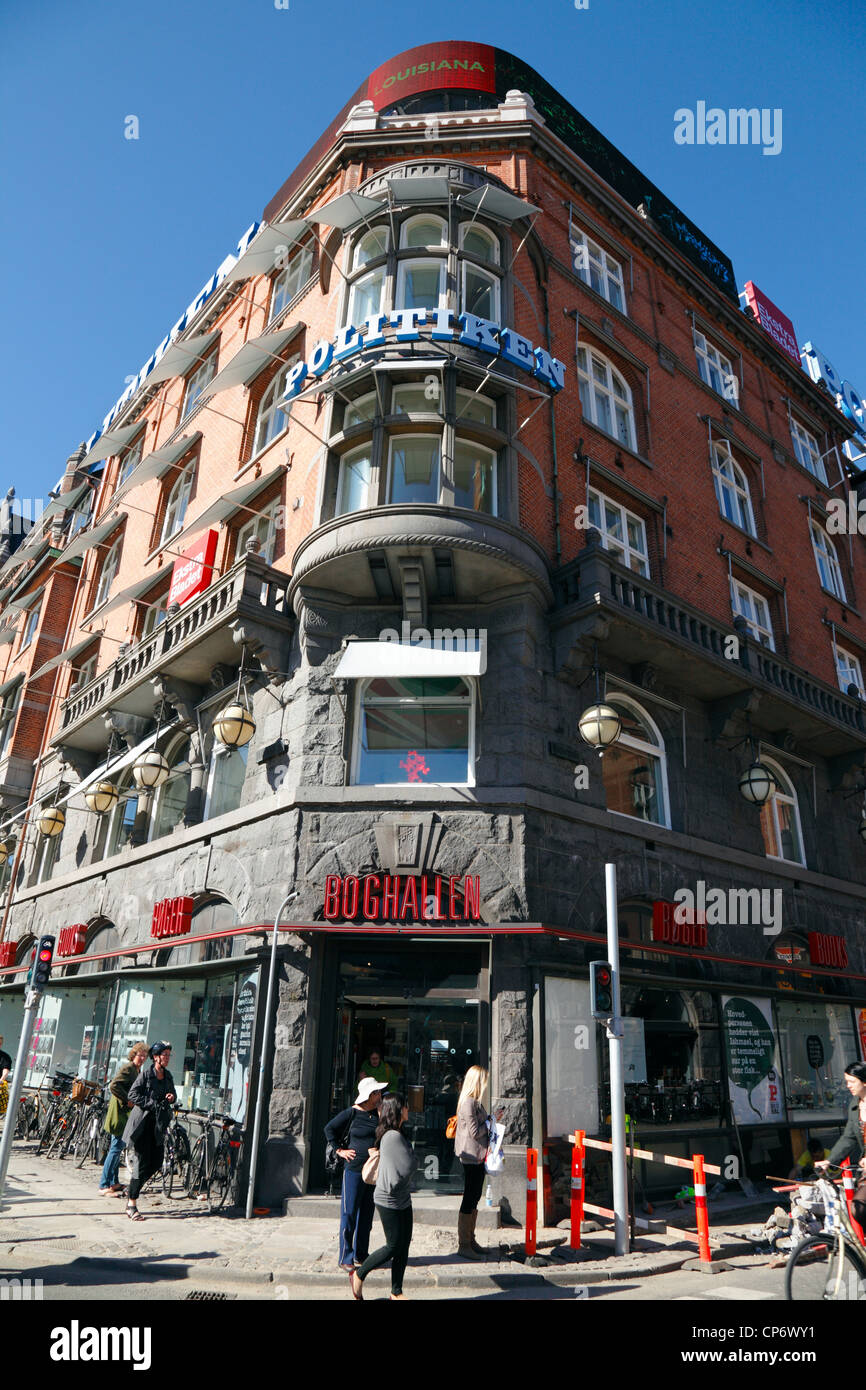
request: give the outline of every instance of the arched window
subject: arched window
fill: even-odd
[[[346,323],[358,325],[367,317],[381,311],[386,278],[386,267],[383,261],[389,247],[389,233],[387,227],[381,226],[367,230],[356,243],[352,260],[352,270],[355,277],[352,281],[346,301]],[[379,265],[369,270],[363,270],[366,265],[379,260]]]
[[[271,443],[288,427],[289,421],[290,403],[281,408],[280,402],[285,391],[287,377],[292,367],[299,359],[296,353],[278,372],[273,381],[263,396],[259,408],[256,425],[253,449],[253,458]]]
[[[486,228],[476,222],[460,224],[460,241],[461,249],[467,254],[495,265],[499,263],[499,244],[497,238]]]
[[[117,785],[119,793],[118,800],[111,812],[101,817],[93,859],[108,858],[130,847],[135,821],[139,807],[139,793],[134,783],[130,769],[124,773]],[[114,781],[109,770],[107,777]]]
[[[818,443],[815,437],[795,420],[791,417],[790,424],[794,453],[799,463],[826,485],[827,479],[825,468]]]
[[[269,322],[273,321],[300,291],[310,278],[313,264],[313,247],[307,244],[293,255],[286,266],[275,279],[273,285]]]
[[[387,253],[389,242],[389,234],[387,226],[373,228],[365,233],[356,244],[353,259],[352,270],[359,270],[371,261],[379,258]]]
[[[813,549],[820,580],[823,588],[831,592],[843,602],[846,602],[846,593],[839,561],[832,542],[823,526],[813,520],[810,527]]]
[[[119,949],[122,943],[118,931],[111,922],[99,924],[88,937],[85,949],[85,956]],[[116,970],[119,961],[115,958],[107,960],[83,961],[76,972],[78,976],[88,975],[108,970]]]
[[[209,819],[236,809],[240,806],[247,765],[249,746],[233,749],[227,747],[215,739],[211,753],[206,790],[204,818]]]
[[[160,545],[164,543],[182,528],[192,489],[196,463],[192,462],[180,473],[169,492],[161,535]]]
[[[402,249],[419,248],[437,249],[446,245],[448,240],[447,225],[443,219],[427,213],[423,213],[412,217],[403,222],[401,229],[400,244]]]
[[[577,355],[579,392],[583,411],[588,419],[606,433],[617,439],[628,448],[634,450],[636,438],[631,390],[626,382],[605,357],[595,351],[580,346]]]
[[[386,677],[363,682],[358,703],[353,782],[362,785],[472,785],[474,778],[474,688],[463,677],[409,678]]]
[[[805,865],[802,833],[796,792],[789,778],[779,765],[763,755],[761,760],[772,772],[777,788],[761,809],[760,818],[762,835],[766,856]]]
[[[713,462],[712,467],[716,494],[721,512],[725,517],[743,530],[755,536],[756,530],[747,477],[734,459],[727,441],[721,441],[713,446],[712,455]]]
[[[605,701],[616,709],[622,721],[622,731],[619,741],[605,750],[602,760],[602,773],[608,810],[665,826],[670,826],[665,747],[660,732],[651,717],[633,699],[610,692]]]
[[[159,952],[155,962],[157,966],[194,964],[206,961],[224,959],[243,954],[243,936],[237,935],[188,944],[179,944]],[[208,936],[238,924],[236,911],[232,905],[223,899],[210,899],[196,908],[192,914],[191,936]]]
[[[122,538],[119,538],[111,547],[105,556],[99,576],[94,599],[93,608],[97,608],[108,599],[110,589],[118,570],[122,545]]]
[[[170,833],[182,819],[186,809],[190,786],[189,739],[185,734],[167,747],[166,757],[172,770],[170,776],[157,790],[154,797],[148,840],[152,841]]]

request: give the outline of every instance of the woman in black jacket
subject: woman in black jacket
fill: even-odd
[[[831,1150],[827,1160],[821,1160],[815,1163],[816,1170],[824,1170],[828,1164],[839,1165],[844,1158],[850,1158],[853,1166],[859,1163],[862,1177],[866,1177],[866,1063],[856,1062],[848,1066],[845,1071],[845,1083],[852,1097],[846,1125],[840,1138]]]
[[[374,1212],[373,1186],[363,1181],[362,1170],[375,1139],[378,1122],[378,1110],[386,1084],[371,1077],[360,1081],[355,1104],[336,1115],[324,1128],[329,1149],[344,1162],[341,1197],[339,1248],[339,1267],[349,1274],[367,1259]]]
[[[130,1148],[130,1165],[133,1175],[129,1185],[127,1215],[130,1219],[139,1221],[144,1219],[138,1209],[137,1198],[146,1181],[162,1166],[166,1120],[163,1102],[173,1102],[176,1098],[176,1089],[168,1065],[171,1054],[171,1045],[167,1042],[157,1042],[149,1049],[154,1064],[149,1068],[141,1071],[129,1090],[128,1100],[134,1107],[125,1127],[123,1138]]]

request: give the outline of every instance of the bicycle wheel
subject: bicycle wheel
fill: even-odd
[[[866,1301],[866,1265],[857,1255],[847,1241],[842,1241],[841,1260],[838,1242],[841,1238],[834,1232],[811,1237],[797,1247],[786,1267],[785,1296],[788,1301]]]
[[[58,1111],[56,1105],[52,1104],[46,1113],[40,1133],[39,1142],[37,1149],[37,1155],[45,1153],[52,1137],[52,1133],[55,1121],[58,1116]]]
[[[75,1144],[75,1155],[78,1160],[76,1165],[79,1169],[83,1167],[89,1157],[93,1156],[97,1137],[98,1118],[92,1115],[87,1124],[82,1126]]]
[[[195,1197],[202,1192],[206,1192],[207,1184],[207,1148],[206,1139],[203,1134],[196,1142],[186,1169],[184,1186],[188,1196]]]
[[[191,1158],[191,1153],[186,1132],[178,1126],[166,1144],[166,1159],[163,1165],[163,1189],[166,1196],[171,1197],[173,1188],[177,1185],[183,1189]],[[171,1157],[169,1158],[169,1142],[171,1146]]]
[[[231,1187],[231,1162],[228,1149],[222,1146],[216,1153],[207,1188],[208,1202],[211,1210],[220,1210],[224,1205]]]
[[[62,1160],[71,1153],[75,1154],[78,1142],[82,1132],[86,1127],[86,1115],[84,1109],[81,1105],[77,1105],[74,1113],[70,1116],[69,1123],[64,1139],[60,1147],[59,1156]]]

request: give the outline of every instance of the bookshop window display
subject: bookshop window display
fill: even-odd
[[[823,1120],[839,1120],[847,1110],[850,1097],[844,1082],[845,1067],[861,1056],[850,1005],[779,999],[776,1006],[778,1029],[789,1117],[791,1121],[811,1124]]]

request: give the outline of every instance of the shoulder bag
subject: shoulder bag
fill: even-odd
[[[365,1183],[371,1185],[375,1185],[378,1178],[380,1156],[380,1152],[378,1148],[374,1149],[371,1148],[367,1158],[362,1168],[362,1178]]]

